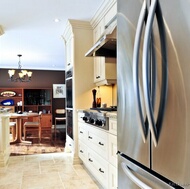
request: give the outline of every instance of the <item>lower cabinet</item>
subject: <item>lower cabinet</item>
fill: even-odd
[[[50,127],[51,129],[52,125],[52,114],[42,114],[42,118],[41,123],[42,127]]]
[[[117,187],[117,154],[116,156],[117,150],[117,136],[109,133],[109,132],[79,121],[78,123],[79,129],[78,128],[79,148],[79,156],[82,161],[87,168],[102,186],[105,189],[116,189]]]

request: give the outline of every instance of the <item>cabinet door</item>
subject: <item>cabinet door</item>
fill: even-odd
[[[52,126],[52,114],[44,114],[42,115],[41,124],[42,127],[47,127],[51,128]]]
[[[73,67],[73,47],[74,49],[73,44],[73,39],[72,34],[68,39],[66,43],[66,61],[67,65],[66,66],[66,70],[68,70]]]
[[[105,58],[103,57],[95,57],[94,60],[94,81],[95,83],[104,79],[105,77]],[[98,39],[100,38],[104,31],[104,20],[102,20],[97,26],[94,30],[94,43],[97,42]]]

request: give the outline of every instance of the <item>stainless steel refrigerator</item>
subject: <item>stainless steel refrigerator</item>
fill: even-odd
[[[142,188],[146,189],[150,188],[155,189],[180,188],[190,188],[190,0],[118,0],[117,31],[117,65],[118,105],[118,178],[118,189],[135,189]]]

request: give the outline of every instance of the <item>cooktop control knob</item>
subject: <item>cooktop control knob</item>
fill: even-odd
[[[101,120],[96,120],[96,125],[98,126],[102,126],[103,125],[103,121]]]
[[[83,119],[86,123],[88,119],[87,117],[83,117]]]
[[[94,119],[90,118],[89,122],[92,124],[94,123]]]
[[[97,125],[101,124],[100,123],[100,120],[97,119],[95,123]]]

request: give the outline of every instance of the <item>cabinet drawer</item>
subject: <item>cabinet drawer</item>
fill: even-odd
[[[79,141],[79,156],[83,162],[85,162],[87,158],[87,146],[83,143]]]
[[[78,133],[79,131],[78,136],[79,136],[79,140],[83,141],[85,143],[87,140],[87,130],[80,126],[80,125],[79,123],[79,128]]]
[[[89,130],[88,133],[88,142],[90,147],[101,156],[107,160],[108,158],[108,134],[98,130],[95,132],[91,130]]]
[[[87,156],[88,162],[88,166],[92,167],[91,168],[92,174],[94,174],[97,179],[103,187],[104,188],[108,188],[108,176],[109,165],[107,161],[106,161],[96,153],[91,150],[88,147],[88,152]]]

